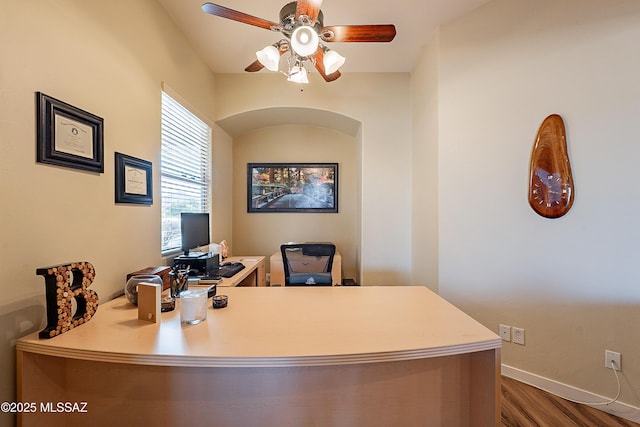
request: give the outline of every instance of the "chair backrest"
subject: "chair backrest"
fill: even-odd
[[[303,286],[307,285],[328,286],[332,285],[331,271],[336,248],[335,245],[328,243],[303,243],[299,244],[289,244],[281,245],[281,249],[285,278],[285,286]]]

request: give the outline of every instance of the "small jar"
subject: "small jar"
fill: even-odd
[[[197,324],[207,319],[207,291],[203,289],[195,289],[193,290],[187,290],[182,292],[180,296],[180,301],[179,305],[180,309],[180,319],[182,324],[191,325]]]
[[[175,297],[172,296],[170,287],[169,289],[164,290],[161,295],[161,312],[167,312],[172,311],[175,309],[176,301]]]
[[[124,293],[127,298],[132,304],[137,305],[138,303],[138,284],[142,283],[159,284],[162,290],[163,283],[162,278],[157,275],[135,275],[130,278],[127,282],[124,289]]]
[[[228,296],[226,295],[214,295],[212,299],[212,304],[213,308],[222,308],[227,307],[228,301]]]

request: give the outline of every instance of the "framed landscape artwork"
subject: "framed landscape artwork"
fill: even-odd
[[[334,213],[338,213],[338,163],[249,163],[247,169],[247,211],[256,213],[273,212]]]

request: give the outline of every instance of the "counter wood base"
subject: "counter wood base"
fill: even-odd
[[[500,338],[425,289],[348,287],[310,289],[284,288],[229,288],[230,308],[237,307],[237,312],[209,309],[207,324],[182,327],[174,325],[174,316],[163,317],[161,326],[150,327],[128,317],[128,307],[121,301],[107,303],[86,326],[50,340],[38,340],[34,335],[18,340],[18,399],[23,402],[87,402],[87,413],[32,413],[19,416],[20,426],[76,426],[151,425],[176,426],[364,426],[381,425],[416,426],[497,426],[500,420]],[[289,326],[281,324],[283,317],[298,315],[294,305],[287,315],[277,305],[278,301],[292,303],[300,299],[334,304],[339,311],[342,301],[352,306],[353,312],[342,313],[352,319],[339,330],[328,319],[323,335],[313,325],[315,317],[341,317],[339,312],[318,313],[310,302],[305,316]],[[467,331],[443,347],[437,332],[445,323],[431,324],[433,313],[459,323],[453,328]],[[360,311],[387,294],[419,310],[404,315],[390,303],[388,313],[374,305],[370,314]],[[90,338],[95,331],[107,332],[111,328],[122,331],[121,339],[131,341],[109,351],[104,349],[104,340]],[[156,354],[142,353],[137,346],[147,346],[144,334],[151,334],[154,340],[182,338],[174,347],[156,343]],[[281,316],[271,320],[267,309],[238,326],[236,315],[244,316],[257,309],[257,300],[270,307]],[[413,332],[397,330],[398,337],[388,337],[387,351],[377,351],[386,333],[421,319],[427,323],[416,324]],[[418,344],[426,339],[434,343],[434,348],[413,345],[403,350],[410,343]],[[365,336],[343,341],[359,329]],[[272,336],[260,342],[259,335],[271,330]],[[316,339],[304,341],[304,329]],[[200,341],[199,334],[209,337],[209,342]],[[419,307],[429,301],[439,306]],[[320,354],[320,348],[336,351]],[[174,354],[163,354],[171,348],[176,349]],[[264,347],[266,341],[273,343],[273,347]],[[228,338],[236,334],[235,344]],[[288,354],[296,347],[298,354]]]
[[[200,368],[141,366],[75,360],[29,353],[22,353],[23,364],[44,369],[32,369],[22,377],[22,385],[31,391],[20,400],[40,402],[87,402],[87,413],[65,414],[40,413],[23,415],[23,426],[74,426],[156,425],[161,426],[320,426],[435,426],[496,425],[495,398],[500,382],[492,374],[498,367],[494,351],[487,351],[465,355],[428,359],[335,366],[260,368]]]

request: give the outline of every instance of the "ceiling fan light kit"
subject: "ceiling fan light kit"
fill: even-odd
[[[306,25],[302,25],[294,30],[291,36],[291,46],[294,52],[300,57],[309,57],[317,51],[319,42],[319,37],[315,30],[310,26]]]
[[[280,56],[289,51],[288,68],[284,73],[289,81],[301,83],[308,83],[306,63],[312,64],[327,83],[340,77],[340,68],[347,60],[336,51],[328,49],[322,42],[391,42],[396,34],[395,26],[390,24],[378,25],[347,25],[323,27],[324,14],[320,9],[323,0],[298,0],[287,4],[280,10],[280,22],[278,23],[259,18],[212,3],[204,3],[201,8],[205,13],[281,33],[287,38],[256,52],[257,60],[244,69],[249,72],[255,72],[265,68],[271,71],[279,71]]]
[[[323,61],[326,74],[331,74],[335,72],[345,63],[346,59],[335,51],[327,49],[325,53]]]
[[[300,83],[305,84],[309,83],[307,72],[306,68],[301,64],[292,66],[290,69],[287,80],[296,83]]]
[[[280,53],[278,47],[271,45],[266,47],[261,50],[256,52],[257,60],[263,65],[270,71],[278,71],[279,67]]]

